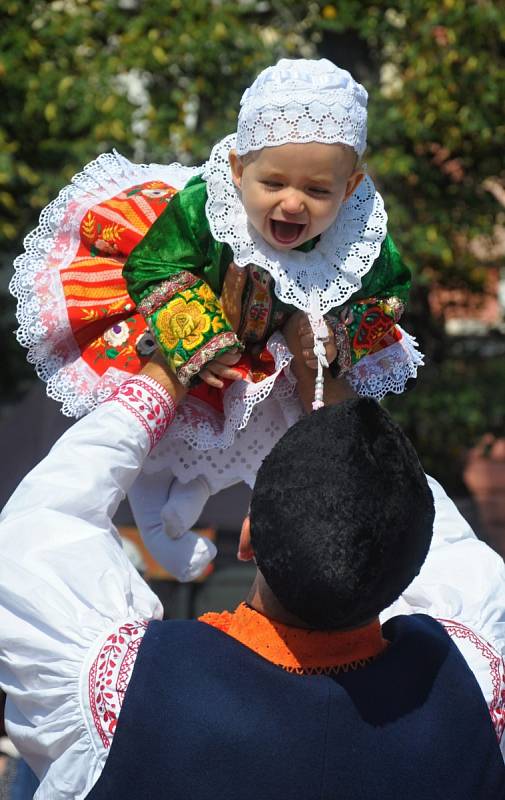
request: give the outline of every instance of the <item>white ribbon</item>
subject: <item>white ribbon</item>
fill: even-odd
[[[315,389],[314,400],[312,404],[312,409],[315,410],[324,407],[323,395],[324,393],[324,380],[323,369],[329,366],[326,355],[325,343],[328,337],[328,330],[326,322],[320,310],[319,297],[316,289],[314,287],[311,292],[310,303],[310,310],[308,316],[314,337],[314,344],[313,351],[318,363],[317,374],[315,381]]]

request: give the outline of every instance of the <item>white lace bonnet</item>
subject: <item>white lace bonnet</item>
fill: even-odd
[[[350,145],[361,157],[366,147],[367,117],[367,92],[363,86],[355,81],[349,72],[338,67],[325,58],[319,60],[297,59],[281,59],[278,63],[263,70],[242,96],[237,132],[236,149],[239,156],[258,149],[290,143],[316,142],[325,143],[340,143]]]

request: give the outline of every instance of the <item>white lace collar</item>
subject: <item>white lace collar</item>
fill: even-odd
[[[305,311],[314,311],[314,297],[318,300],[318,312],[322,314],[345,303],[361,286],[361,279],[370,269],[378,255],[387,231],[387,216],[382,199],[368,175],[347,202],[343,204],[335,221],[321,236],[316,246],[309,253],[296,250],[278,251],[267,243],[248,221],[239,193],[232,182],[228,158],[229,151],[235,144],[236,134],[231,134],[215,145],[203,169],[202,177],[207,183],[206,215],[214,238],[231,246],[236,264],[243,267],[251,263],[263,268],[271,274],[275,281],[275,292],[281,301]]]

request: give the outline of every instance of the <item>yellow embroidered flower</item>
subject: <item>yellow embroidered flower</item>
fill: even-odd
[[[202,299],[207,302],[214,303],[216,302],[216,298],[214,293],[206,283],[202,283],[196,290],[196,294]]]
[[[180,344],[187,351],[193,350],[205,341],[205,334],[209,331],[211,323],[210,318],[206,315],[203,307],[195,300],[188,302],[181,296],[172,301],[160,311],[156,319],[156,324],[159,330],[159,338],[161,345],[172,351]]]
[[[212,319],[212,329],[214,333],[218,333],[219,332],[225,328],[224,320],[217,316]]]

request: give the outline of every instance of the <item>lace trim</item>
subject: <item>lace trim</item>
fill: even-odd
[[[152,314],[161,307],[177,293],[195,284],[199,280],[191,272],[183,271],[172,278],[166,280],[157,285],[154,290],[143,298],[137,305],[137,311],[146,317]]]
[[[372,656],[365,659],[358,659],[347,663],[329,667],[312,667],[308,668],[298,667],[288,667],[281,664],[274,664],[277,666],[290,673],[300,675],[337,675],[342,672],[346,673],[350,671],[355,671],[360,668],[364,667],[371,663],[375,660],[376,656]]]
[[[151,449],[161,440],[175,416],[175,403],[165,389],[153,379],[147,376],[137,376],[126,381],[104,402],[111,402],[118,403],[129,411],[145,429],[149,436]]]
[[[275,280],[275,291],[279,299],[302,310],[314,312],[310,297],[315,290],[320,313],[323,314],[347,301],[361,286],[361,279],[370,269],[378,256],[387,231],[387,216],[382,199],[368,175],[347,202],[343,204],[335,221],[321,236],[320,240],[313,250],[307,253],[293,250],[287,252],[274,250],[249,223],[238,192],[233,185],[228,160],[228,152],[235,144],[235,133],[215,144],[201,176],[206,180],[208,195],[206,213],[212,234],[217,241],[229,243],[233,251],[235,264],[242,267],[252,263],[267,270]]]
[[[293,142],[298,143],[307,143],[312,142],[345,144],[351,147],[361,156],[366,148],[366,110],[355,104],[351,114],[345,107],[353,99],[348,92],[335,91],[321,102],[322,98],[314,101],[312,96],[308,103],[301,92],[287,102],[280,99],[276,102],[270,95],[267,108],[248,109],[247,117],[240,120],[237,135],[237,153],[241,155],[266,147],[277,146]],[[359,114],[359,119],[355,118],[356,110]]]
[[[197,375],[207,363],[213,359],[223,348],[241,347],[239,340],[234,332],[224,332],[215,336],[198,350],[186,363],[177,369],[177,376],[181,383],[186,386],[190,383],[191,379]]]
[[[233,444],[236,432],[246,428],[255,407],[264,402],[272,392],[276,400],[288,399],[293,394],[295,387],[294,379],[282,373],[293,358],[281,334],[277,333],[270,338],[267,346],[274,359],[275,365],[273,374],[258,383],[249,383],[243,380],[234,382],[225,390],[223,398],[223,413],[218,412],[205,403],[190,395],[186,399],[178,408],[175,418],[171,426],[170,437],[162,442],[150,456],[151,465],[157,460],[165,464],[164,453],[171,450],[176,439],[183,439],[186,444],[186,449],[202,451],[213,449],[227,449]],[[190,459],[194,462],[196,454],[193,454]],[[268,425],[266,417],[262,425]]]
[[[83,364],[74,364],[81,357],[70,327],[60,274],[75,258],[80,242],[80,224],[89,209],[138,183],[161,180],[180,190],[200,169],[181,165],[133,164],[116,151],[102,155],[84,167],[47,207],[43,208],[37,228],[28,234],[24,242],[25,251],[14,261],[15,273],[8,288],[18,301],[17,316],[19,327],[16,334],[19,343],[28,349],[27,360],[34,365],[38,376],[48,383],[47,395],[64,404],[62,410],[65,415],[79,417],[91,410],[122,382],[130,374],[111,368],[98,382],[96,375]]]
[[[133,670],[138,651],[148,625],[148,621],[134,621],[123,625],[107,637],[89,671],[88,682],[89,703],[94,727],[105,750],[110,748],[125,695]]]
[[[358,395],[375,399],[379,401],[383,399],[385,395],[391,392],[396,394],[403,393],[408,379],[417,377],[418,368],[424,364],[423,355],[418,349],[416,339],[398,326],[397,326],[402,335],[401,340],[377,352],[365,356],[346,373],[346,378]]]

